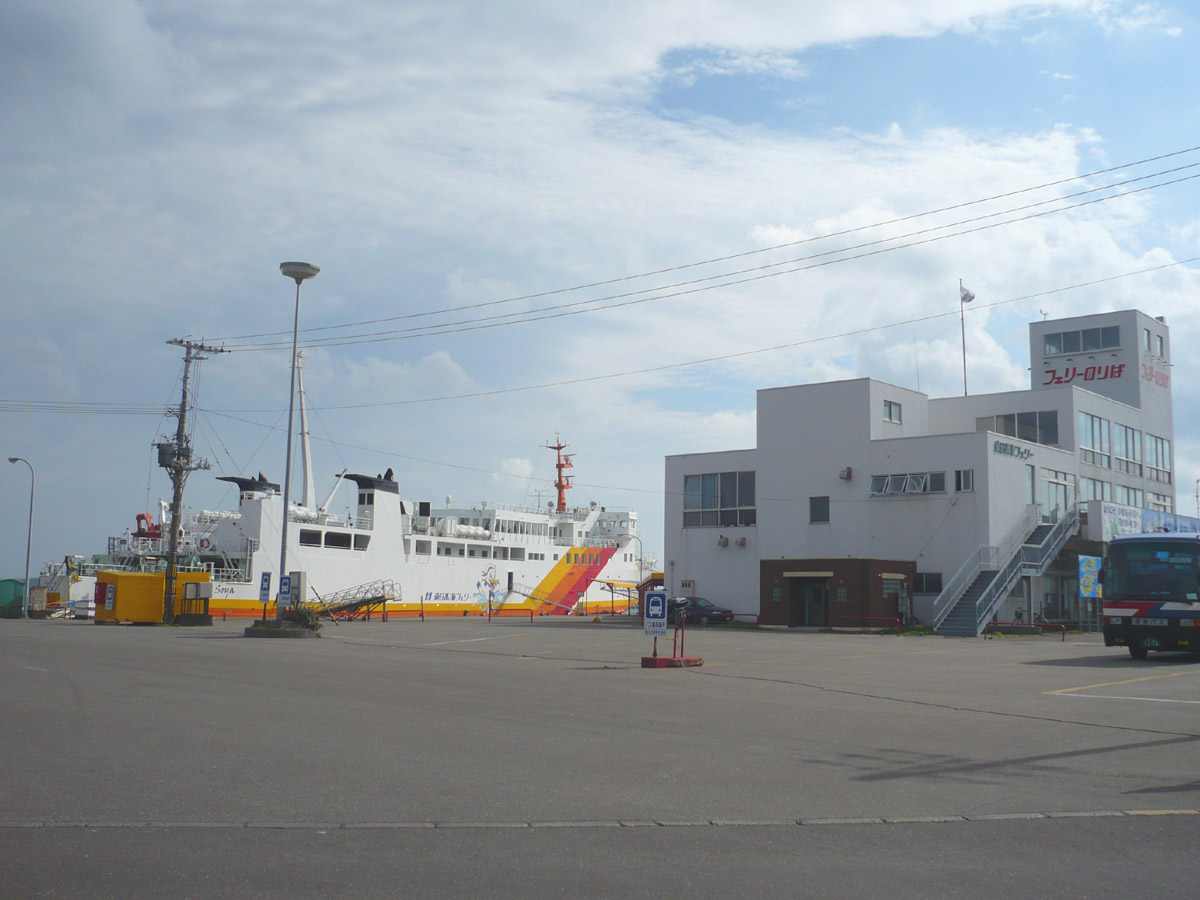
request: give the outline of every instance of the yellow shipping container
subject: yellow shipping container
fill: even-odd
[[[95,617],[97,622],[161,623],[163,619],[165,573],[140,573],[109,571],[99,571],[97,575],[97,585]],[[183,603],[184,590],[183,585],[189,582],[208,582],[211,576],[206,572],[178,572],[177,577],[176,595],[174,609],[176,616],[180,614]],[[111,610],[106,606],[107,585],[113,585],[113,600]]]

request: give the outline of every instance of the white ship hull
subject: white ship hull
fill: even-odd
[[[625,610],[637,600],[633,588],[639,579],[636,512],[593,507],[558,511],[489,506],[442,507],[400,499],[396,482],[377,476],[348,475],[358,488],[354,515],[337,516],[293,505],[289,513],[287,570],[296,580],[294,600],[342,607],[357,599],[374,599],[377,611],[430,615],[510,614],[518,611],[542,615]],[[263,615],[262,575],[270,573],[266,615],[276,612],[283,501],[277,487],[261,479],[227,478],[240,488],[237,511],[198,513],[185,522],[180,551],[180,570],[207,570],[213,578],[209,614],[226,617]],[[140,531],[110,540],[109,563],[94,561],[78,567],[75,579],[90,577],[99,568],[151,571],[165,569],[167,536],[143,523]]]

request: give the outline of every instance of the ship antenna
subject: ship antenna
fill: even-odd
[[[557,477],[554,485],[557,490],[557,503],[556,512],[563,513],[567,511],[565,492],[573,487],[570,476],[564,476],[564,470],[573,467],[570,454],[565,456],[561,453],[568,445],[562,444],[560,436],[556,433],[556,444],[543,446],[547,449],[556,450],[556,465]]]

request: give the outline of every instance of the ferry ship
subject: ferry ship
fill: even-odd
[[[304,498],[288,508],[288,569],[294,575],[293,598],[330,609],[351,608],[358,602],[389,613],[435,615],[509,614],[552,615],[627,611],[635,603],[639,569],[637,512],[595,504],[573,509],[566,504],[572,460],[559,440],[547,448],[556,451],[557,501],[543,509],[474,504],[403,499],[391,469],[376,475],[342,472],[323,506],[313,505],[308,450],[304,454]],[[208,571],[212,579],[208,613],[215,617],[257,617],[275,614],[275,589],[263,604],[263,574],[277,588],[284,501],[279,486],[260,474],[253,478],[230,476],[217,478],[238,487],[237,510],[197,512],[184,520],[179,551],[179,571]],[[137,529],[109,539],[108,554],[89,558],[73,557],[50,568],[49,592],[77,612],[88,604],[97,571],[165,571],[169,528],[164,528],[165,504],[157,523],[150,513],[136,515]],[[348,515],[327,511],[338,490],[352,485],[357,495]]]

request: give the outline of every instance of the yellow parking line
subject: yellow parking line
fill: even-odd
[[[1094,684],[1045,692],[1048,695],[1069,693],[1097,688],[1116,686],[1140,682],[1198,674],[1193,671],[1187,671],[1148,676],[1112,682]]]

